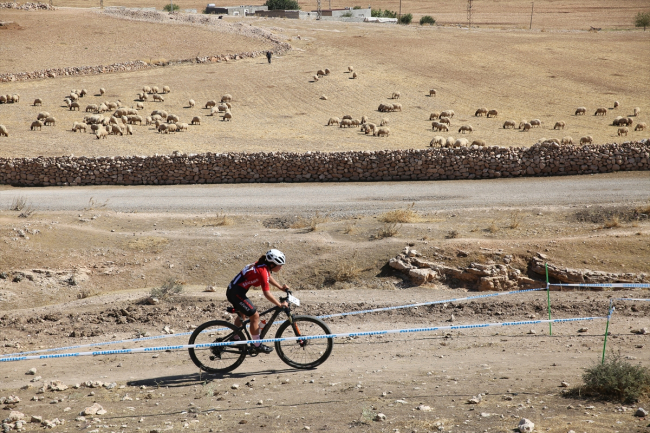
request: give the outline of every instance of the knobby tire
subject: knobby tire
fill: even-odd
[[[247,354],[247,344],[224,346],[216,346],[201,348],[192,348],[188,349],[190,357],[196,366],[207,373],[216,374],[220,374],[229,372],[235,369],[242,364]],[[220,320],[216,320],[204,323],[195,329],[189,340],[189,344],[203,344],[226,341],[232,341],[235,335],[239,336],[239,340],[247,340],[243,333],[236,326],[229,322]],[[202,332],[209,328],[214,328],[214,332]],[[226,330],[218,330],[216,329],[226,328]]]
[[[322,339],[280,341],[274,343],[277,353],[281,360],[291,367],[299,369],[309,369],[317,367],[327,360],[332,351],[333,345],[333,338],[320,338]],[[282,323],[276,333],[275,338],[282,338],[302,336],[328,335],[332,333],[326,324],[318,318],[311,316],[294,316],[293,321],[300,333],[299,336],[294,327],[288,320]]]

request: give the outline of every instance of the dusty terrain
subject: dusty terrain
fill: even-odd
[[[425,147],[431,139],[429,111],[451,108],[457,112],[451,126],[470,123],[477,129],[471,137],[502,145],[530,145],[541,137],[593,134],[596,142],[617,141],[611,117],[642,108],[635,123],[648,118],[650,90],[645,84],[650,59],[644,55],[650,33],[630,29],[631,16],[646,5],[642,2],[597,3],[555,2],[538,6],[533,33],[526,31],[528,2],[512,1],[477,5],[480,28],[469,32],[454,27],[394,27],[273,20],[227,20],[265,27],[291,43],[296,50],[268,64],[262,59],[203,65],[172,66],[134,73],[1,84],[0,94],[21,93],[20,104],[0,105],[0,123],[9,126],[10,138],[0,137],[0,156],[153,154],[172,152],[375,149]],[[94,197],[71,210],[12,211],[5,205],[0,214],[0,354],[163,334],[165,325],[180,334],[211,318],[227,318],[223,291],[231,277],[271,246],[282,249],[290,260],[278,279],[291,285],[304,304],[295,312],[317,315],[475,295],[459,284],[415,286],[386,264],[408,244],[429,258],[453,266],[504,261],[504,252],[513,256],[511,265],[526,273],[531,256],[541,252],[555,265],[612,272],[650,273],[648,202],[601,195],[588,204],[553,206],[534,203],[545,189],[532,188],[529,199],[518,206],[459,206],[445,210],[417,203],[409,221],[392,226],[386,208],[359,201],[354,208],[309,211],[304,205],[273,211],[250,204],[247,211],[214,211],[126,212]],[[4,408],[66,422],[54,431],[161,431],[165,430],[297,432],[301,431],[508,432],[525,416],[536,423],[536,432],[647,432],[649,424],[618,403],[562,396],[561,381],[578,386],[583,369],[600,361],[605,322],[556,324],[550,337],[547,325],[483,329],[336,340],[332,357],[315,371],[295,371],[272,355],[248,359],[233,374],[222,377],[200,375],[184,351],[0,363],[0,397],[19,396],[22,402]],[[203,29],[115,20],[80,9],[43,13],[0,10],[0,19],[15,21],[20,27],[1,31],[0,73],[161,57],[175,59],[241,50],[265,49],[259,40],[219,35]],[[172,86],[164,103],[145,102],[147,112],[161,107],[179,114],[183,122],[200,113],[205,122],[186,133],[166,137],[138,125],[134,136],[103,139],[67,131],[83,114],[61,108],[62,98],[73,88],[87,88],[91,93],[82,103],[121,99],[131,105],[136,92],[144,85]],[[546,318],[544,292],[328,320],[334,333],[456,324],[470,324]],[[650,326],[650,305],[617,302],[608,347],[632,362],[650,366],[648,335],[632,335],[631,330]],[[648,291],[552,292],[553,317],[605,316],[611,297],[650,297]],[[324,126],[329,116],[390,117],[392,134],[387,140],[363,136],[356,131]],[[404,2],[403,11],[432,14],[445,24],[465,22],[465,2],[446,2],[434,14],[424,2]],[[234,95],[232,123],[205,116],[202,104],[227,92]],[[169,278],[185,287],[180,297],[152,306],[141,301]],[[543,128],[527,134],[498,128],[505,119],[543,119]],[[43,109],[60,119],[56,126],[30,133],[29,122]],[[405,111],[383,115],[374,110],[397,90]],[[183,336],[141,344],[122,343],[102,349],[186,343]],[[108,411],[105,415],[76,420],[80,411],[96,401]],[[64,391],[38,393],[38,387],[55,379],[71,387]],[[500,110],[497,120],[472,117],[479,105]],[[597,106],[611,107],[616,99],[622,106],[601,119],[591,115]],[[309,82],[316,69],[330,67],[334,73],[316,83]],[[72,387],[88,380],[116,384],[115,388]],[[550,130],[555,119],[568,121],[567,130],[556,133]],[[2,195],[20,199],[20,190],[2,187]],[[572,116],[579,104],[590,108],[587,117]],[[344,72],[349,64],[361,74],[355,81]],[[406,213],[407,195],[393,209]],[[45,99],[43,107],[28,106],[36,96]],[[478,406],[466,402],[480,393],[485,395]],[[644,174],[603,175],[624,177],[627,183]],[[93,96],[100,87],[108,88],[106,99]],[[183,108],[190,97],[198,101],[195,109]],[[587,32],[589,25],[617,31]],[[396,9],[394,4],[380,2],[372,7]],[[261,306],[267,305],[256,291],[252,298]],[[425,96],[432,87],[439,89],[437,98]],[[647,133],[630,133],[629,139],[646,138]],[[386,414],[386,421],[372,421],[377,413]],[[92,6],[89,1],[59,5]],[[86,55],[87,46],[104,46]],[[33,367],[40,378],[24,374]],[[26,431],[41,430],[35,422]],[[217,292],[203,292],[211,284]]]
[[[535,31],[484,29],[468,32],[458,28],[303,22],[252,18],[229,21],[263,26],[291,43],[296,50],[275,59],[270,66],[264,58],[219,63],[164,67],[139,72],[0,84],[0,93],[21,94],[20,104],[0,105],[0,119],[12,136],[4,140],[0,156],[155,154],[178,150],[189,153],[239,151],[316,151],[427,147],[433,136],[429,113],[452,108],[456,113],[447,136],[459,137],[458,128],[465,123],[475,127],[468,139],[484,139],[489,145],[530,146],[539,139],[591,135],[596,143],[648,138],[648,131],[631,131],[627,137],[618,137],[611,120],[617,115],[631,115],[634,107],[642,109],[634,124],[648,120],[650,92],[644,83],[650,59],[636,54],[645,50],[650,34],[641,30],[591,33],[584,31]],[[147,44],[132,44],[126,49],[98,50],[92,57],[94,63],[106,64],[114,62],[158,57],[185,58],[213,50],[217,53],[231,50],[217,33],[179,26],[96,18],[95,12],[62,10],[42,15],[54,23],[69,20],[74,12],[84,17],[84,29],[92,43],[113,36],[101,34],[121,28],[130,37],[147,39]],[[135,106],[135,94],[145,85],[169,85],[173,91],[161,102],[145,102],[145,115],[158,108],[178,115],[187,124],[196,114],[203,118],[201,126],[192,126],[187,133],[163,135],[146,126],[135,126],[134,135],[97,140],[91,133],[71,133],[72,122],[81,121],[86,104],[120,99],[128,106]],[[57,38],[43,47],[36,42],[46,36],[34,27],[8,33],[8,52],[0,66],[2,72],[30,70],[36,58],[42,68],[61,64],[49,44],[66,41],[64,60],[70,65],[86,65],[86,39]],[[362,134],[357,128],[325,127],[329,118],[349,114],[356,118],[367,115],[374,123],[388,117],[392,136],[382,139]],[[233,121],[224,122],[204,108],[205,102],[227,93],[233,95]],[[182,44],[176,56],[169,55],[169,32],[177,32],[181,40],[188,31],[197,33],[196,50]],[[81,99],[82,112],[69,111],[62,101],[72,88],[88,88],[90,95]],[[501,128],[505,119],[519,120],[541,119],[543,127],[527,132]],[[30,132],[29,127],[39,111],[48,111],[58,119],[57,125]],[[396,102],[389,99],[394,91],[401,91],[402,112],[378,113],[379,103]],[[496,120],[473,116],[476,109],[483,106],[500,111]],[[593,115],[597,107],[612,107],[616,99],[622,106],[603,117]],[[316,83],[311,79],[318,68],[330,67],[332,74]],[[577,106],[588,107],[587,116],[573,116]],[[354,81],[346,71],[352,64],[360,77]],[[559,119],[568,123],[565,130],[552,130]],[[32,47],[29,57],[16,54],[24,46]],[[28,105],[37,97],[44,100],[42,108]],[[104,98],[94,96],[102,86],[108,90]],[[438,90],[438,97],[428,97],[430,87]],[[153,28],[145,38],[137,29]],[[195,108],[187,108],[190,97],[198,103]],[[13,20],[25,26],[15,10]]]

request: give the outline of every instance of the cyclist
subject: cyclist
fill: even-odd
[[[227,298],[238,312],[239,312],[250,318],[250,333],[253,340],[260,340],[259,314],[251,300],[247,296],[247,292],[251,286],[261,287],[263,293],[267,300],[279,307],[287,307],[287,302],[280,303],[270,292],[270,285],[285,291],[291,288],[287,284],[281,285],[276,282],[271,273],[280,271],[285,263],[285,255],[280,251],[276,249],[271,249],[264,255],[259,258],[257,262],[247,265],[231,282],[228,287],[226,293]],[[260,343],[253,343],[259,352],[268,354],[272,352],[273,348]],[[235,320],[235,326],[242,326],[242,321],[239,316]]]

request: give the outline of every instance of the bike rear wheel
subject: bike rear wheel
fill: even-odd
[[[314,368],[325,362],[332,352],[333,344],[333,339],[323,337],[332,333],[326,324],[318,318],[311,316],[294,316],[292,325],[288,320],[281,324],[274,338],[300,337],[301,336],[310,337],[319,336],[322,338],[299,340],[281,341],[275,342],[275,347],[280,358],[283,362],[292,367],[300,369],[309,369]]]
[[[239,344],[241,345],[217,346],[213,346],[192,348],[188,349],[190,357],[196,366],[209,373],[217,374],[229,372],[241,365],[245,358],[247,353],[247,344]],[[237,335],[240,340],[247,340],[243,333],[236,326],[229,322],[220,320],[215,320],[203,324],[196,328],[189,339],[189,344],[204,344],[233,341]]]

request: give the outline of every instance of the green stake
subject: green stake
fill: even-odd
[[[551,315],[550,294],[550,287],[548,273],[548,265],[546,262],[545,266],[546,272],[547,296],[547,303],[548,317],[550,321],[551,319]],[[549,322],[549,335],[553,336],[552,335],[552,322]]]
[[[610,299],[610,307],[609,312],[607,318],[606,329],[604,339],[604,343],[602,356],[601,365],[604,365],[606,349],[607,338],[608,334],[608,329],[610,321],[611,316],[613,313],[614,309],[613,304],[613,300]]]

